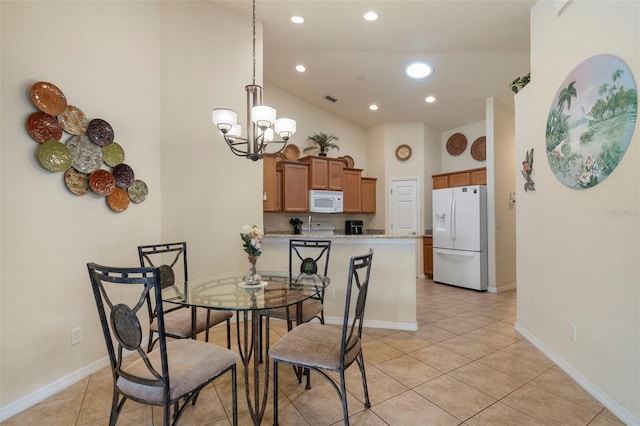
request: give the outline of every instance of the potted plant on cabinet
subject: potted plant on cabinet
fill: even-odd
[[[339,146],[334,142],[339,140],[339,138],[333,134],[329,135],[329,134],[323,132],[319,132],[307,137],[307,140],[312,141],[314,145],[304,148],[304,152],[315,150],[319,150],[319,156],[326,156],[329,149],[334,149],[339,150]]]

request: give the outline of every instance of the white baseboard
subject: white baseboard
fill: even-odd
[[[394,330],[417,331],[418,327],[417,322],[415,323],[387,322],[389,321],[376,321],[364,320],[364,327],[377,328],[390,329]],[[339,325],[343,324],[343,317],[325,317],[325,323],[332,325]]]
[[[636,417],[630,412],[592,383],[563,359],[547,347],[533,335],[516,322],[515,329],[528,341],[549,358],[559,367],[582,387],[592,396],[608,409],[623,422],[627,425],[640,425],[640,418]]]
[[[517,287],[516,283],[513,283],[508,285],[497,287],[491,287],[491,286],[487,288],[487,292],[496,294],[500,292],[508,291],[516,289]]]
[[[11,417],[19,413],[52,396],[68,387],[93,374],[105,367],[109,366],[109,358],[105,357],[88,365],[37,390],[36,391],[0,408],[0,423]]]

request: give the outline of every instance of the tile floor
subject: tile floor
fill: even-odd
[[[516,317],[516,291],[497,294],[482,293],[433,283],[429,280],[417,279],[418,331],[413,332],[365,328],[363,348],[372,408],[364,410],[362,387],[358,368],[354,364],[347,373],[348,400],[351,425],[587,425],[598,426],[623,424],[549,360],[513,330]],[[107,425],[111,398],[111,377],[109,369],[104,369],[4,422],[2,426],[29,425]],[[291,368],[282,367],[280,377],[279,421],[281,425],[342,425],[341,407],[337,394],[320,375],[312,375],[312,390],[306,390],[296,381]],[[202,392],[196,405],[188,408],[179,425],[230,425],[230,380],[223,376]],[[128,401],[119,419],[118,425],[160,425],[161,410]],[[239,367],[239,424],[250,425],[244,394],[242,367]],[[286,330],[282,321],[272,320],[272,341],[276,341]],[[272,424],[272,395],[271,390],[263,425]],[[218,328],[214,334],[216,343],[225,345],[225,332]]]

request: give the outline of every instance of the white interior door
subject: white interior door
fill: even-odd
[[[417,235],[418,231],[419,221],[418,182],[417,178],[406,178],[404,179],[392,179],[389,181],[390,193],[390,209],[390,226],[391,234],[396,236]]]

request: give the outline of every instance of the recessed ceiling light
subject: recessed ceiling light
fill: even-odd
[[[425,100],[427,103],[431,103],[435,102],[436,98],[433,96],[429,96],[425,98]]]
[[[372,11],[370,11],[364,14],[364,19],[368,21],[375,21],[378,19],[378,15],[374,12]]]
[[[301,24],[304,23],[304,18],[300,16],[292,16],[291,19],[292,22],[297,24]]]
[[[411,63],[406,69],[406,72],[410,77],[418,79],[419,78],[425,78],[431,74],[433,70],[431,66],[425,63],[421,62]]]
[[[306,69],[304,65],[300,64],[298,65],[296,65],[295,69],[299,72],[301,73],[306,71]]]
[[[375,104],[371,104],[369,107],[369,109],[373,111],[378,110],[378,106]]]

